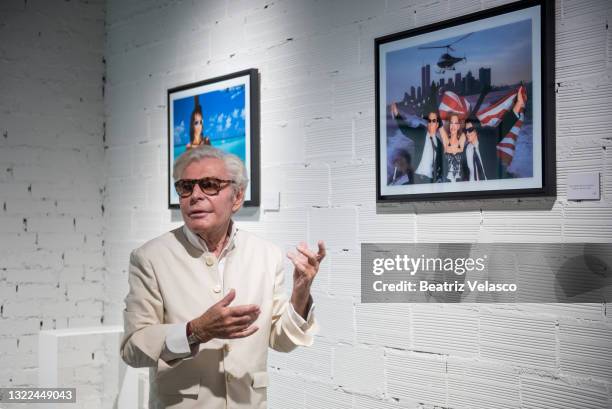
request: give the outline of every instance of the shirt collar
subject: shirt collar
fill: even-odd
[[[205,241],[201,239],[198,235],[190,230],[185,223],[183,227],[183,231],[189,242],[196,248],[206,253],[210,252],[209,251]],[[220,254],[220,259],[227,252],[231,250],[235,247],[235,236],[238,229],[234,222],[230,219],[229,233],[229,237],[226,243],[224,248]]]
[[[433,141],[434,145],[438,146],[437,145],[437,139],[438,131],[432,135],[427,130],[426,135],[427,138],[431,137]]]

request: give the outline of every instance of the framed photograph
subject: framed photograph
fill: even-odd
[[[454,19],[375,39],[376,107],[376,138],[377,202],[428,200],[446,200],[555,195],[554,1],[530,0],[518,2]]]
[[[168,119],[168,208],[179,208],[179,198],[173,185],[172,172],[174,161],[186,150],[203,144],[207,144],[237,155],[245,164],[249,180],[245,195],[244,206],[259,206],[260,201],[259,116],[259,80],[257,68],[246,70],[169,89],[167,93]]]

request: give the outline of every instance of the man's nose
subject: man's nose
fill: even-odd
[[[199,184],[196,183],[194,186],[191,196],[192,201],[199,200],[201,200],[207,197],[207,196],[201,189],[199,185]]]

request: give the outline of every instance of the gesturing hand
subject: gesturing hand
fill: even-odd
[[[393,102],[390,107],[393,118],[394,118],[398,117],[399,113],[399,111],[395,102]]]
[[[513,111],[517,114],[515,115],[519,115],[520,111],[525,107],[526,103],[526,99],[523,94],[524,90],[523,87],[520,87],[518,92],[517,95],[517,99],[513,108]]]
[[[254,333],[259,329],[255,325],[251,326],[260,314],[259,306],[253,304],[230,307],[231,302],[235,299],[235,290],[231,289],[225,297],[210,308],[200,316],[190,322],[191,328],[193,332],[201,342],[206,342],[214,338],[222,338],[229,339],[246,337]]]
[[[315,277],[318,272],[320,264],[326,255],[325,245],[323,241],[318,241],[318,253],[309,250],[305,242],[300,243],[296,248],[299,253],[288,253],[287,257],[291,260],[294,265],[293,282],[293,289],[291,297],[291,301],[295,310],[304,317],[306,314],[306,308],[308,304],[310,296],[310,288]]]

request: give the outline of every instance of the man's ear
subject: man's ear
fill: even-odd
[[[240,189],[234,193],[234,196],[232,206],[232,213],[234,213],[238,211],[242,206],[244,201],[245,194],[245,190],[244,189]]]

